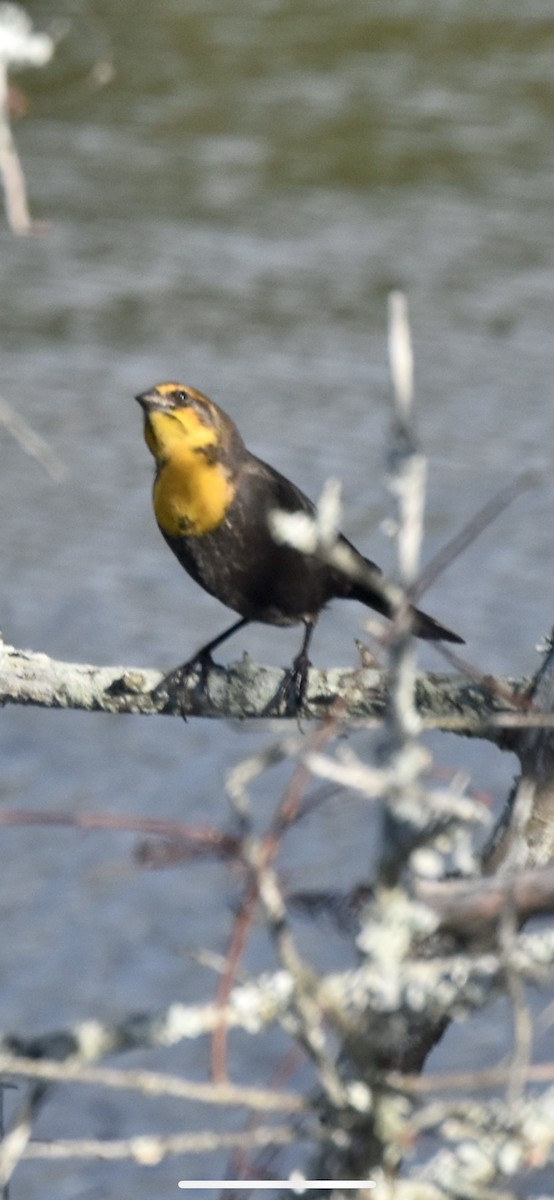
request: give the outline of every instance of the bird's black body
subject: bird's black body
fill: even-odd
[[[277,542],[272,533],[269,515],[278,510],[315,516],[315,505],[291,481],[248,451],[233,421],[207,397],[180,384],[162,384],[137,398],[145,411],[145,436],[157,464],[153,505],[161,532],[177,559],[197,583],[243,618],[197,654],[191,663],[209,658],[211,650],[239,627],[253,620],[282,627],[302,622],[306,629],[302,649],[295,666],[301,661],[305,676],[309,639],[320,612],[333,598],[355,599],[385,615],[392,616],[386,588],[379,588],[379,569],[342,537],[338,540],[349,547],[359,567],[372,569],[376,582],[353,582],[346,574],[312,556]],[[413,608],[412,621],[415,634],[425,639],[458,642],[464,640],[429,616]]]
[[[309,557],[286,545],[278,544],[271,535],[269,521],[272,511],[315,513],[313,505],[299,490],[270,466],[249,455],[240,472],[240,486],[223,522],[218,528],[202,537],[171,537],[161,530],[173,552],[192,577],[210,593],[247,619],[280,626],[293,625],[304,619],[314,619],[332,598],[350,594],[349,581],[313,557]]]
[[[200,537],[171,536],[160,526],[163,536],[183,567],[203,588],[247,620],[282,626],[316,620],[319,613],[333,598],[355,599],[385,615],[390,616],[390,606],[380,591],[353,582],[340,572],[313,557],[276,542],[270,531],[270,514],[277,510],[293,513],[302,512],[315,518],[315,505],[294,484],[268,464],[246,451],[239,473],[239,485],[234,499],[222,523],[214,530]],[[414,610],[415,632],[422,638],[462,641],[428,615]],[[348,545],[359,561],[380,574],[377,565],[363,557],[347,539],[341,536],[340,541]]]

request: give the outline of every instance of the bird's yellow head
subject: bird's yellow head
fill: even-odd
[[[156,461],[157,471],[154,489],[154,504],[157,520],[164,533],[174,536],[186,535],[199,536],[216,527],[224,518],[235,492],[233,482],[246,451],[239,433],[231,419],[210,399],[195,389],[177,382],[160,383],[136,397],[144,412],[146,442]]]
[[[145,422],[145,440],[158,464],[177,454],[181,456],[206,453],[209,447],[217,447],[224,442],[224,422],[231,423],[210,399],[191,387],[175,382],[160,383],[135,398],[144,410]]]

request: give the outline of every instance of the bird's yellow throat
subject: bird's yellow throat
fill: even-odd
[[[218,431],[212,426],[205,425],[191,408],[173,412],[151,411],[145,419],[145,440],[156,461],[157,471],[154,486],[154,512],[162,531],[170,536],[202,536],[217,528],[223,521],[234,497],[235,489],[225,469],[214,453],[219,441]]]

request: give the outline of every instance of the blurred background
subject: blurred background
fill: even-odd
[[[179,378],[208,393],[233,415],[248,444],[316,498],[329,475],[344,481],[344,530],[367,555],[394,570],[394,550],[382,527],[392,508],[382,480],[387,432],[386,297],[392,285],[407,290],[415,345],[418,426],[429,463],[427,558],[497,491],[530,466],[551,474],[553,393],[554,25],[547,0],[442,0],[317,0],[156,0],[44,0],[27,5],[36,27],[60,38],[46,69],[13,75],[28,112],[13,125],[38,233],[17,238],[0,216],[0,395],[43,436],[66,468],[58,484],[0,428],[1,628],[7,642],[69,660],[170,669],[233,619],[188,579],[163,544],[150,510],[152,468],[133,395],[159,380]],[[33,828],[2,830],[0,1025],[20,1033],[43,1032],[80,1019],[203,999],[214,991],[213,975],[191,963],[188,952],[199,944],[224,953],[233,917],[224,869],[205,865],[148,874],[133,863],[134,836]],[[276,729],[10,708],[1,716],[2,803],[10,808],[157,816],[226,824],[225,776],[231,767],[275,737]],[[547,481],[507,510],[432,588],[423,605],[467,639],[467,656],[480,670],[520,676],[535,669],[537,641],[552,627],[553,489]],[[286,846],[289,886],[345,885],[366,874],[374,852],[365,803],[337,796]],[[135,1197],[170,1194],[184,1169],[171,1160],[152,1171],[114,1165],[21,1166],[12,1197],[108,1197],[131,1187]],[[116,1135],[180,1124],[177,1108],[81,1091],[61,1093],[36,1130],[42,1136]],[[501,1006],[467,1031],[452,1030],[435,1057],[438,1066],[494,1062],[510,1042],[511,1014]],[[515,763],[487,746],[435,738],[439,767],[467,769],[476,788],[502,803]],[[356,605],[336,604],[320,621],[311,656],[317,665],[353,665],[366,613]],[[223,661],[248,653],[262,662],[289,664],[300,633],[257,626],[224,646]],[[206,1077],[206,1045],[149,1060],[147,1064]],[[287,774],[276,770],[257,790],[260,821],[270,812]],[[265,1084],[280,1059],[278,1046],[257,1058],[252,1079]],[[249,1082],[251,1045],[232,1064],[235,1075]],[[442,659],[424,647],[421,664],[442,671]],[[248,964],[259,967],[264,951],[253,946]],[[192,1174],[208,1174],[211,1165],[195,1161]],[[211,1113],[191,1116],[204,1128]]]

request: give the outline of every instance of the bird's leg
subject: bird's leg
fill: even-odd
[[[199,686],[204,691],[209,669],[213,664],[212,653],[215,649],[240,629],[246,626],[249,622],[249,618],[242,618],[198,650],[190,659],[164,677],[151,694],[154,700],[174,701],[178,703],[180,695],[191,674],[198,670],[200,675]]]
[[[291,668],[286,672],[271,706],[279,710],[283,702],[285,703],[287,715],[296,716],[304,703],[309,668],[311,664],[308,656],[308,652],[315,625],[315,621],[304,617],[304,624],[305,628],[300,652],[293,661]]]

